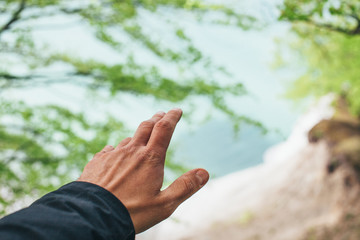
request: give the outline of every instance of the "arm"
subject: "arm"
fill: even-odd
[[[135,233],[128,211],[116,197],[106,190],[96,185],[83,182],[74,182],[64,186],[57,190],[46,195],[32,204],[31,206],[8,216],[0,220],[0,239],[5,240],[15,240],[34,239],[41,240],[80,239],[99,240],[112,239],[117,240],[122,239],[127,240],[134,239]]]
[[[29,207],[5,218],[0,221],[0,239],[6,239],[6,234],[10,234],[8,239],[25,239],[27,235],[20,232],[34,232],[45,237],[35,239],[134,239],[134,233],[140,233],[160,222],[170,216],[180,204],[200,189],[208,181],[209,175],[204,169],[191,170],[180,177],[166,189],[161,191],[164,173],[164,164],[166,152],[176,125],[182,114],[181,109],[174,109],[166,113],[160,112],[156,114],[149,120],[142,122],[132,138],[126,138],[115,148],[111,146],[107,146],[88,163],[78,181],[65,186],[56,191],[45,196]],[[84,231],[87,235],[83,235],[80,231]],[[49,235],[48,231],[54,235]]]

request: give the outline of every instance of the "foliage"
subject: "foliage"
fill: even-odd
[[[306,64],[306,72],[300,76],[290,88],[288,96],[296,99],[303,98],[307,96],[322,96],[330,93],[334,93],[339,96],[345,96],[348,101],[352,113],[359,116],[360,112],[359,87],[360,67],[360,2],[351,0],[341,1],[317,1],[313,0],[293,1],[287,0],[282,9],[281,20],[288,20],[293,22],[293,32],[295,32],[298,38],[290,43],[294,55],[299,57],[289,60],[299,66]]]
[[[110,116],[106,122],[91,123],[84,113],[75,113],[63,107],[51,105],[33,106],[2,97],[3,93],[13,89],[45,86],[65,82],[95,91],[107,90],[114,96],[121,92],[125,92],[139,96],[152,96],[159,101],[167,101],[180,103],[192,96],[201,96],[209,99],[213,106],[231,118],[236,126],[243,122],[251,123],[260,126],[261,124],[244,116],[239,116],[234,110],[227,107],[224,96],[230,93],[238,97],[247,93],[242,83],[234,82],[224,68],[215,64],[195,46],[185,28],[177,21],[180,16],[205,24],[229,24],[246,29],[253,27],[256,19],[245,14],[241,14],[230,7],[198,0],[163,0],[159,1],[145,0],[85,0],[81,1],[59,0],[5,0],[0,2],[0,99],[0,189],[0,211],[5,212],[17,200],[29,194],[35,197],[55,188],[67,181],[73,180],[93,153],[100,150],[107,143],[114,144],[126,133],[126,126]],[[59,52],[53,46],[40,44],[33,38],[40,27],[38,21],[47,21],[60,16],[75,20],[90,32],[100,43],[119,55],[119,62],[109,63],[102,60],[82,57],[69,52]],[[65,66],[60,74],[55,75],[39,70],[48,69],[59,63]],[[141,62],[138,52],[149,54],[158,64]],[[183,171],[184,167],[170,161],[167,166],[169,169]],[[172,69],[173,74],[167,74],[163,67]],[[152,25],[147,23],[148,18],[158,22]],[[217,83],[216,79],[222,79],[222,84]],[[50,24],[50,28],[58,27]]]
[[[113,118],[109,117],[106,123],[89,123],[83,114],[76,114],[57,106],[50,106],[30,107],[23,103],[9,103],[3,100],[0,105],[0,114],[3,123],[0,128],[0,149],[1,153],[0,170],[1,171],[0,178],[2,190],[0,194],[0,210],[2,213],[6,212],[6,207],[12,204],[20,197],[29,194],[37,196],[49,191],[68,181],[72,180],[75,176],[79,176],[79,172],[95,152],[100,150],[105,145],[115,140],[120,141],[121,137],[121,132],[124,132],[124,126]]]
[[[337,1],[329,0],[324,0],[320,1],[316,0],[302,0],[298,1],[292,0],[285,0],[283,6],[281,6],[281,15],[279,19],[295,22],[305,22],[312,25],[332,31],[336,31],[350,35],[360,34],[360,2],[357,0],[341,0]]]

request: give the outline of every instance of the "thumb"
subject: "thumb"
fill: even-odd
[[[184,174],[177,179],[166,189],[162,193],[165,199],[170,200],[173,204],[173,211],[183,202],[190,197],[204,186],[207,182],[209,178],[209,174],[206,170],[202,169],[194,169]]]

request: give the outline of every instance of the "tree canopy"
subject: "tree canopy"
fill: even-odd
[[[317,27],[350,35],[360,35],[360,3],[356,0],[342,0],[336,1],[326,0],[322,1],[310,0],[302,0],[298,1],[290,0],[285,0],[284,5],[280,7],[281,11],[280,20],[285,20],[293,22],[303,22]]]
[[[296,57],[291,59],[295,64],[306,65],[306,70],[295,82],[290,88],[287,96],[298,99],[308,96],[315,96],[319,97],[330,93],[334,93],[338,96],[345,96],[349,104],[350,109],[352,113],[358,116],[360,115],[359,83],[360,71],[360,2],[355,0],[333,1],[320,1],[310,0],[296,1],[286,0],[282,9],[282,13],[279,19],[293,22],[293,30],[298,38],[296,41],[291,40],[290,45]]]
[[[256,25],[254,17],[241,13],[231,6],[195,0],[165,0],[161,1],[141,0],[84,0],[80,1],[62,0],[5,0],[0,2],[0,136],[0,212],[4,213],[8,211],[14,202],[30,194],[35,197],[55,188],[68,181],[75,179],[79,172],[92,155],[106,144],[116,144],[127,133],[125,124],[108,115],[106,121],[92,122],[83,113],[73,112],[62,106],[45,104],[37,106],[4,97],[7,90],[47,86],[65,82],[94,91],[106,90],[115,96],[123,91],[138,96],[151,96],[159,101],[182,102],[193,96],[200,96],[208,99],[214,107],[231,119],[236,126],[244,122],[260,126],[261,124],[245,116],[240,115],[226,105],[225,96],[229,94],[240,96],[246,94],[246,88],[238,81],[233,79],[223,66],[216,65],[213,60],[202,53],[192,41],[177,18],[182,17],[206,24],[231,25],[247,29]],[[88,58],[69,52],[57,51],[56,47],[36,42],[36,31],[41,28],[40,21],[47,21],[58,16],[72,19],[85,28],[101,43],[119,55],[119,60],[113,64],[94,58]],[[55,75],[43,70],[60,63],[65,67]],[[154,63],[141,61],[141,54],[137,54],[139,49],[152,57]],[[167,167],[175,171],[183,171],[183,167],[169,160]],[[156,24],[147,24],[146,16],[157,20]],[[49,22],[49,28],[56,29],[57,25]],[[172,68],[172,74],[167,73],[168,68]]]

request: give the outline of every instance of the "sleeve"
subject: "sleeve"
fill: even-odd
[[[129,214],[125,207],[112,193],[97,185],[85,182],[73,182],[64,186],[59,189],[44,196],[28,207],[5,217],[0,220],[0,240],[24,240],[22,239],[53,240],[67,239],[86,240],[131,240],[135,239],[135,232],[133,224]]]

